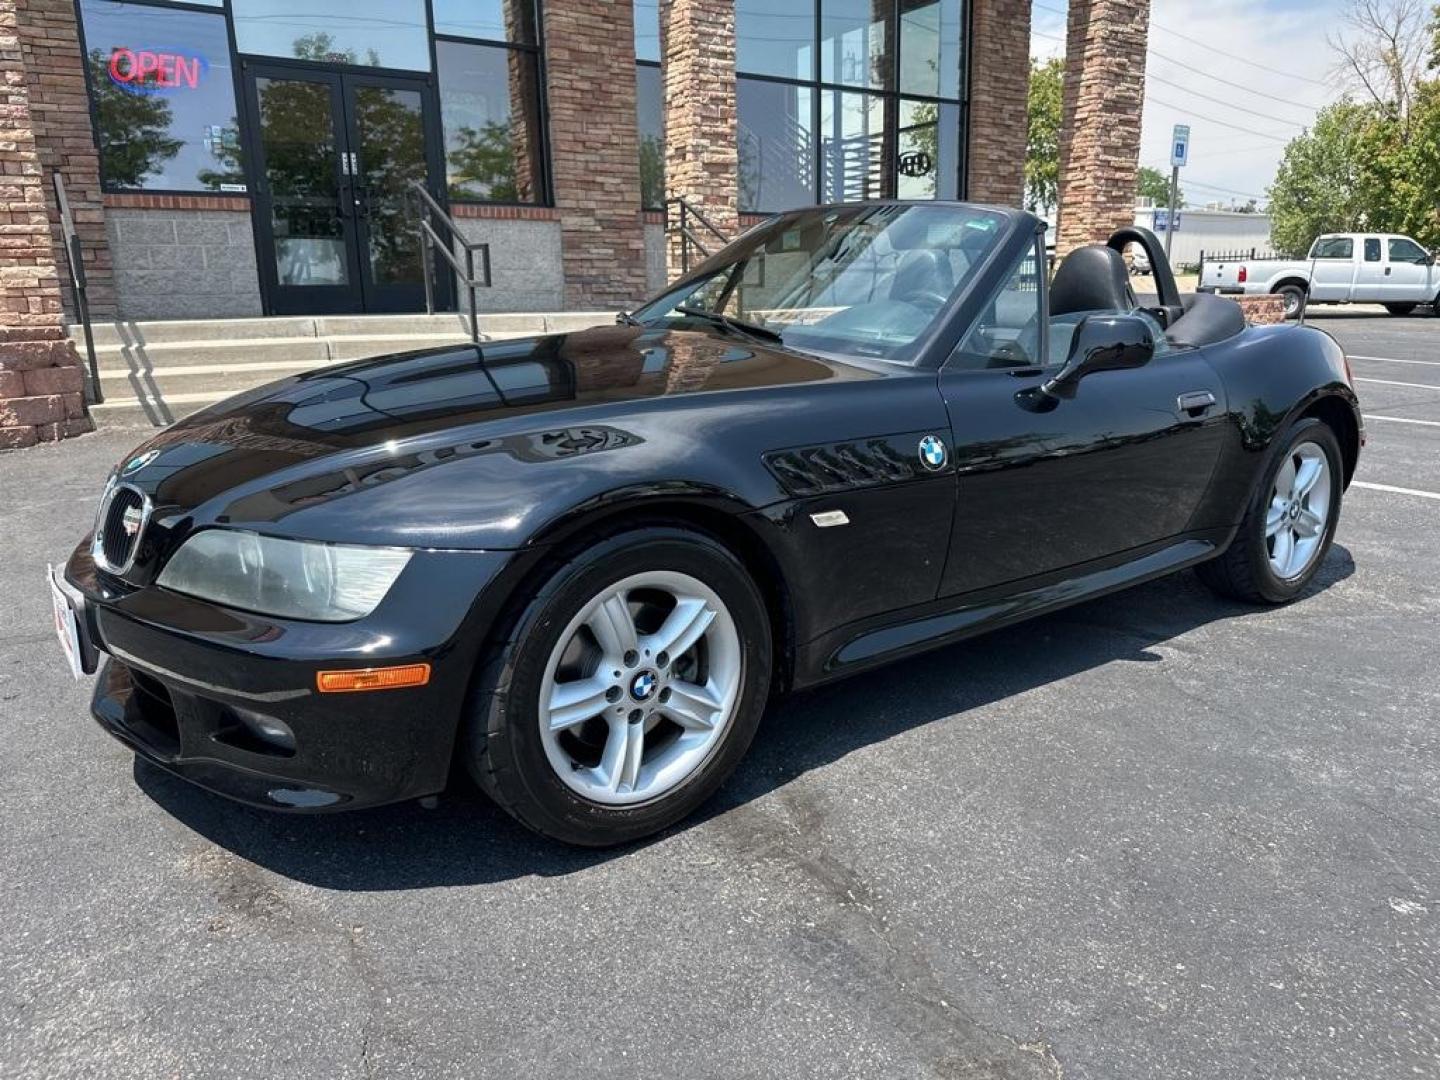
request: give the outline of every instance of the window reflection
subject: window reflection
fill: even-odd
[[[894,8],[894,0],[821,0],[820,40],[821,82],[883,89],[889,84],[886,33],[887,13]]]
[[[770,213],[813,202],[815,186],[815,161],[812,115],[813,90],[805,86],[741,78],[738,84],[738,135],[740,204],[745,209]]]
[[[903,93],[954,99],[960,97],[963,32],[962,0],[931,0],[927,2],[902,7],[900,34],[900,89]]]
[[[816,77],[814,60],[815,0],[736,0],[737,71],[745,74],[766,75],[789,79],[812,80]]]
[[[958,198],[962,143],[960,98],[964,60],[965,0],[736,0],[736,16],[741,210],[769,212],[815,202],[883,198]]]
[[[664,115],[662,74],[660,66],[641,62],[637,67],[637,103],[642,207],[649,209],[662,207],[664,200]]]
[[[295,0],[232,0],[232,11],[238,52],[323,62],[429,71],[430,65],[425,0],[307,0],[297,8]]]
[[[82,0],[80,10],[86,40],[90,87],[104,179],[107,188],[170,190],[245,191],[228,37],[223,15],[146,7],[103,0]]]
[[[536,17],[534,0],[432,0],[435,32],[438,34],[533,45],[536,41]]]
[[[539,83],[537,59],[532,51],[439,39],[436,46],[448,189],[452,199],[527,203],[540,201],[542,195],[539,108]]]

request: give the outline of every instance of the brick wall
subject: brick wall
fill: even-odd
[[[83,379],[78,357],[62,328],[60,285],[54,261],[41,161],[36,145],[27,70],[17,28],[17,0],[0,0],[0,449],[18,448],[91,430],[82,397]]]
[[[968,173],[968,199],[1011,206],[1022,206],[1024,187],[1024,162],[1026,149],[1031,5],[1027,0],[974,0]]]
[[[93,136],[73,0],[16,0],[22,56],[30,92],[30,105],[40,159],[47,178],[56,169],[62,174],[85,261],[88,299],[94,317],[113,317],[116,313],[116,294],[104,220],[98,154]],[[65,308],[73,314],[58,213],[52,206],[51,219],[56,266],[60,268]]]
[[[1062,255],[1077,246],[1105,241],[1117,228],[1133,224],[1136,180],[1141,132],[1150,0],[1071,0],[1069,11],[1061,150],[1057,254]]]
[[[738,230],[738,134],[736,101],[734,0],[660,0],[665,113],[666,153],[665,170],[666,198],[682,197],[695,206],[724,234],[732,237]],[[669,275],[672,279],[682,272],[678,236],[672,235],[667,253]]]
[[[543,7],[555,200],[561,221],[567,307],[590,310],[631,307],[646,293],[645,248],[641,207],[632,5],[611,0],[549,0]]]

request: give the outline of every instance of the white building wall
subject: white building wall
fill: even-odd
[[[1172,235],[1171,262],[1174,267],[1198,264],[1201,251],[1212,252],[1248,251],[1253,248],[1260,254],[1270,250],[1271,218],[1265,213],[1241,213],[1230,211],[1182,209],[1179,214],[1180,228]],[[1154,229],[1155,208],[1136,208],[1135,223],[1146,228]],[[1163,243],[1165,237],[1164,232],[1156,231]]]

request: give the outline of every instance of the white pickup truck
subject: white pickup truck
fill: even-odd
[[[1278,294],[1284,298],[1286,318],[1298,317],[1307,304],[1380,303],[1393,315],[1406,315],[1424,303],[1440,316],[1440,272],[1435,258],[1410,237],[1390,234],[1327,234],[1316,239],[1306,260],[1282,260],[1278,259],[1205,261],[1198,291],[1235,295]]]

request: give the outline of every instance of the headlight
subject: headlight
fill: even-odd
[[[376,608],[410,559],[411,552],[396,549],[346,546],[265,537],[254,533],[223,529],[209,529],[193,535],[167,563],[157,582],[168,589],[241,609],[290,618],[338,622],[362,618]]]

